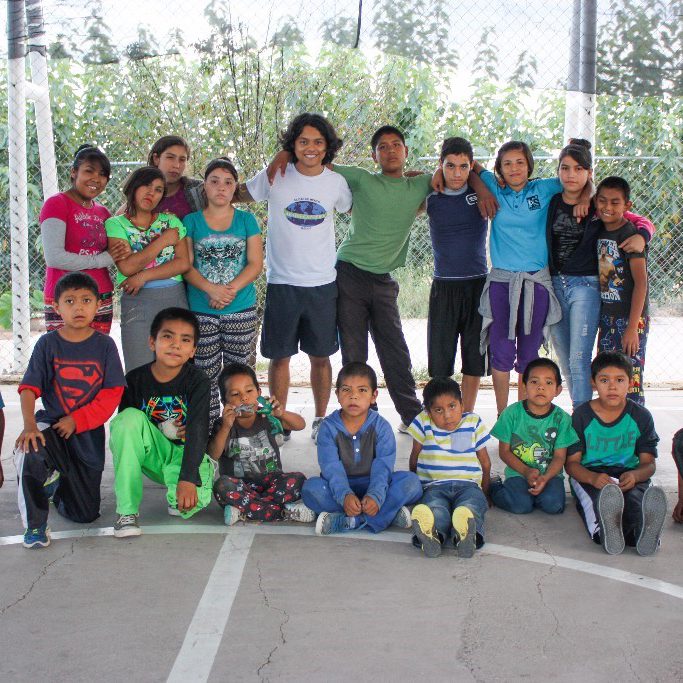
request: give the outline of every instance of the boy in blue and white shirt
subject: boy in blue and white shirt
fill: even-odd
[[[453,540],[458,556],[466,558],[473,556],[475,549],[484,545],[484,517],[488,506],[487,495],[490,478],[490,461],[485,444],[491,438],[480,417],[474,413],[464,413],[460,388],[455,380],[448,378],[433,378],[425,387],[423,394],[424,410],[414,419],[409,428],[413,443],[409,466],[410,470],[417,473],[423,485],[423,497],[412,511],[413,545],[421,547],[427,557],[435,557],[441,554],[441,548],[453,528]]]

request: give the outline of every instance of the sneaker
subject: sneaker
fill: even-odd
[[[613,555],[623,553],[625,546],[625,541],[623,532],[622,521],[624,506],[624,498],[621,489],[615,484],[609,484],[602,488],[598,496],[597,507],[597,515],[600,526],[600,538],[601,544],[606,553]]]
[[[50,535],[50,531],[46,523],[38,528],[26,530],[23,539],[23,546],[30,549],[32,548],[45,547],[49,546],[51,541]]]
[[[320,427],[324,418],[322,417],[316,417],[313,421],[311,431],[311,437],[317,445],[317,438]]]
[[[434,528],[435,522],[433,513],[427,505],[421,504],[417,504],[413,509],[411,516],[413,532],[426,556],[431,558],[438,557],[441,553],[442,547]]]
[[[410,529],[412,525],[411,518],[411,514],[409,510],[406,506],[402,506],[397,513],[392,521],[391,526],[397,527],[403,529]]]
[[[232,526],[241,521],[243,522],[246,521],[246,516],[235,507],[228,505],[224,509],[224,523],[228,526]]]
[[[169,516],[177,517],[181,517],[181,514],[177,507],[169,505],[167,507],[167,511]]]
[[[50,501],[52,501],[59,484],[60,472],[55,469],[49,476],[43,485],[44,491]]]
[[[122,538],[142,535],[142,531],[139,526],[138,521],[138,514],[129,514],[127,515],[120,515],[116,521],[113,528],[113,535],[117,538]]]
[[[471,558],[474,554],[476,546],[476,525],[473,513],[468,507],[460,506],[455,508],[452,515],[452,523],[455,531],[454,542],[457,556],[463,558]]]
[[[284,430],[283,432],[275,435],[275,440],[278,447],[282,447],[287,440],[288,442],[291,438],[291,430]]]
[[[402,421],[401,421],[397,429],[399,433],[405,434],[409,434],[408,428],[410,426],[406,424]]]
[[[316,521],[316,513],[305,504],[302,500],[298,500],[297,502],[285,503],[285,519],[296,522],[307,523]]]
[[[364,521],[361,524],[360,517],[348,517],[342,512],[336,513],[324,512],[318,515],[315,530],[316,535],[328,535],[338,533],[342,533],[359,529],[366,525]]]
[[[655,486],[651,486],[645,492],[643,496],[641,509],[642,519],[642,527],[636,543],[636,550],[639,555],[644,556],[653,555],[659,547],[661,532],[666,518],[667,506],[666,496],[662,488]]]

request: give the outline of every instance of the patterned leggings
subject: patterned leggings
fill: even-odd
[[[210,425],[213,425],[220,415],[221,409],[217,380],[224,364],[235,362],[243,363],[247,361],[256,329],[257,318],[256,309],[252,307],[243,311],[221,315],[196,313],[200,327],[200,335],[195,356],[195,365],[203,370],[210,379],[211,385],[210,405],[209,409]]]
[[[259,521],[275,521],[283,519],[284,503],[294,502],[300,499],[302,486],[307,477],[299,472],[275,472],[245,479],[226,476],[222,476],[214,483],[214,495],[219,504],[224,507],[228,505],[235,507],[250,520]]]
[[[638,324],[638,332],[639,350],[635,355],[630,357],[633,367],[633,387],[626,396],[643,407],[645,404],[643,379],[647,339],[649,331],[649,317],[640,317]],[[622,336],[628,325],[628,318],[621,318],[604,314],[600,316],[597,352],[617,350],[622,351]]]
[[[104,334],[109,334],[111,329],[113,317],[113,296],[112,292],[106,292],[99,295],[100,307],[90,327]],[[54,310],[53,305],[55,302],[52,297],[44,297],[44,307],[45,325],[48,332],[62,328],[64,323],[60,315]]]

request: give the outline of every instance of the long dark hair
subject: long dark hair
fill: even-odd
[[[164,193],[162,197],[165,196],[167,187],[163,173],[157,168],[153,166],[147,166],[139,168],[132,172],[126,180],[122,189],[126,199],[126,213],[131,216],[136,213],[135,198],[135,194],[138,188],[149,185],[155,180],[159,179],[163,182],[164,188]]]
[[[289,124],[287,128],[280,133],[279,140],[283,150],[288,152],[295,158],[294,147],[295,141],[301,134],[305,126],[310,126],[316,129],[326,139],[326,153],[322,161],[323,165],[332,162],[343,143],[343,140],[339,138],[333,126],[326,118],[319,114],[311,113],[302,113],[294,118]]]

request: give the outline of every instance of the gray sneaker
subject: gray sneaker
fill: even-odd
[[[291,521],[305,523],[310,523],[316,521],[317,516],[315,512],[306,505],[302,500],[290,503],[285,503],[285,519]]]
[[[317,438],[319,430],[324,418],[318,417],[313,420],[311,431],[311,437],[317,445]]]
[[[624,498],[621,489],[615,484],[609,484],[602,488],[599,494],[597,504],[597,514],[600,527],[600,540],[605,552],[609,554],[619,554],[624,551],[625,545],[622,523],[624,504]]]
[[[402,420],[398,425],[397,429],[399,433],[405,434],[409,434],[409,424],[405,424]]]
[[[638,555],[645,556],[653,555],[657,550],[659,546],[661,532],[666,518],[667,508],[667,503],[666,496],[662,488],[655,486],[651,486],[645,492],[643,496],[641,509],[642,521],[642,527],[636,543],[636,548]]]
[[[138,521],[138,514],[131,514],[129,515],[120,515],[116,521],[113,528],[113,535],[117,538],[122,538],[142,535],[142,531],[139,526]]]
[[[412,525],[411,514],[409,510],[406,506],[402,506],[397,513],[392,521],[391,526],[397,527],[403,529],[410,529]]]

